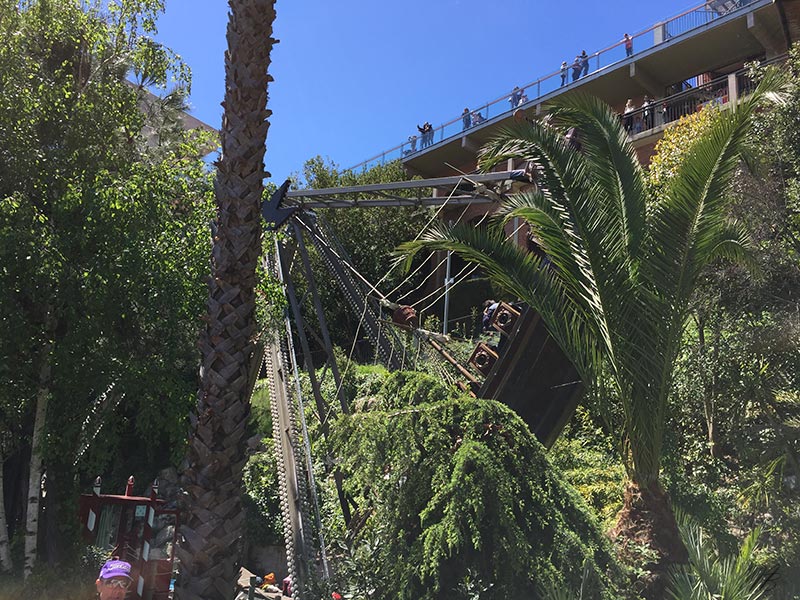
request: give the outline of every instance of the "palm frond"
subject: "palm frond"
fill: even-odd
[[[557,255],[552,258],[559,267],[558,274],[566,282],[565,287],[574,292],[569,298],[583,306],[588,305],[613,370],[615,361],[615,346],[611,337],[612,324],[634,323],[631,317],[636,299],[636,288],[630,275],[636,271],[636,265],[630,256],[627,223],[619,201],[620,178],[610,177],[611,183],[604,183],[594,172],[595,165],[581,152],[569,147],[560,131],[550,123],[530,122],[505,129],[499,137],[485,146],[481,155],[481,166],[486,169],[511,156],[534,162],[542,173],[538,193],[509,200],[502,210],[506,219],[518,216],[528,220],[542,239],[542,244]],[[595,118],[608,129],[607,137],[612,145],[616,130],[609,114],[595,106],[599,116]],[[557,222],[562,230],[561,235],[549,235]]]
[[[774,573],[758,567],[752,559],[761,533],[761,528],[756,528],[744,539],[738,553],[726,556],[721,555],[712,539],[707,536],[697,523],[687,523],[679,527],[689,555],[689,565],[677,567],[670,575],[668,594],[675,600],[693,600],[719,598],[727,600],[762,600],[768,597]]]
[[[743,229],[726,219],[726,197],[734,174],[740,162],[740,157],[753,112],[767,93],[780,84],[780,78],[775,77],[765,82],[735,110],[724,112],[688,152],[658,205],[649,224],[650,235],[642,264],[643,281],[653,290],[653,300],[650,304],[650,317],[655,325],[654,338],[662,348],[663,358],[660,374],[653,374],[652,384],[665,398],[658,398],[656,404],[662,411],[666,410],[666,394],[670,387],[674,358],[677,354],[690,298],[703,268],[716,258],[722,257],[748,261],[749,242]],[[645,452],[660,454],[660,437]],[[648,425],[642,422],[641,429],[646,430]]]
[[[752,114],[765,98],[779,99],[783,77],[771,71],[762,81],[754,93],[744,99],[735,110],[725,111],[706,134],[694,145],[680,165],[653,217],[648,278],[672,306],[685,306],[702,268],[719,255],[720,246],[709,241],[719,239],[727,226],[725,218],[726,196],[740,159]]]
[[[644,236],[646,209],[644,189],[644,172],[617,113],[596,97],[583,94],[576,94],[562,99],[552,106],[551,113],[556,121],[578,129],[581,133],[582,153],[589,164],[592,175],[608,197],[608,201],[614,209],[614,217],[624,231],[627,253],[632,258],[638,258]]]
[[[407,268],[415,255],[421,251],[449,250],[454,252],[464,259],[480,266],[495,285],[512,295],[524,301],[540,314],[550,333],[562,349],[573,361],[581,376],[587,381],[592,379],[594,366],[602,355],[596,345],[598,337],[594,321],[588,317],[586,307],[570,301],[571,293],[557,275],[557,271],[536,256],[508,240],[501,227],[486,227],[476,228],[466,224],[458,224],[451,227],[441,223],[435,223],[417,240],[403,244],[398,249],[397,255]]]

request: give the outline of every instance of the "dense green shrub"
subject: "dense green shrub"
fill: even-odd
[[[355,497],[365,520],[357,532],[351,558],[363,560],[355,597],[386,598],[467,598],[467,590],[482,589],[481,598],[535,598],[538,587],[551,582],[578,590],[584,575],[584,564],[590,575],[591,598],[610,597],[616,563],[600,528],[578,494],[566,483],[548,461],[543,448],[516,414],[497,402],[459,396],[429,376],[410,373],[385,375],[385,382],[366,411],[339,420],[335,428],[335,445],[350,493]]]

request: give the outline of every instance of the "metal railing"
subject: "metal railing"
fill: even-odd
[[[626,52],[624,39],[589,55],[579,74],[573,67],[573,63],[569,63],[566,69],[559,69],[484,104],[470,113],[470,121],[466,122],[464,113],[434,129],[423,140],[423,134],[415,132],[400,144],[353,166],[349,170],[365,170],[385,162],[408,157],[432,146],[461,135],[467,129],[481,125],[501,115],[506,115],[519,107],[531,107],[544,96],[562,89],[567,89],[575,82],[591,74],[607,68],[628,58],[726,16],[760,0],[709,0],[630,36],[633,41],[633,51],[630,55]]]
[[[707,105],[721,106],[728,103],[732,96],[729,89],[729,79],[727,75],[680,93],[664,98],[653,101],[648,105],[622,114],[623,124],[631,136],[663,125],[699,111]]]
[[[750,75],[750,70],[747,66],[729,74],[664,98],[653,101],[647,106],[643,106],[621,115],[625,127],[632,136],[645,131],[662,126],[696,112],[709,105],[724,106],[733,99],[739,99],[753,92],[757,84]],[[787,59],[785,54],[760,63],[763,66],[781,63]],[[730,89],[732,81],[735,89]]]

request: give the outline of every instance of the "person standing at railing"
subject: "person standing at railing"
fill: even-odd
[[[632,129],[633,125],[633,118],[631,113],[635,110],[632,99],[628,98],[626,102],[624,109],[623,116],[623,120],[624,128],[630,133]]]
[[[662,122],[664,124],[668,124],[671,120],[671,109],[666,101],[661,104]]]
[[[410,153],[412,153],[416,152],[416,150],[417,136],[412,134],[412,135],[408,137],[408,139],[410,146]]]
[[[651,101],[647,95],[645,95],[643,101],[642,107],[642,111],[643,129],[646,130],[652,129],[653,125],[653,113],[651,103]]]
[[[633,52],[633,41],[631,37],[628,33],[624,33],[624,45],[626,53],[626,57],[632,56]]]
[[[472,121],[471,114],[469,108],[465,108],[462,114],[462,122],[463,124],[462,131],[469,129],[472,125]]]
[[[428,127],[429,125],[427,121],[421,126],[417,125],[417,128],[420,133],[420,148],[422,149],[426,148],[429,144],[428,143]]]
[[[560,72],[561,78],[561,87],[565,86],[567,81],[568,65],[569,64],[565,61],[564,60],[561,64]]]
[[[431,124],[427,120],[421,128],[418,124],[417,128],[421,134],[421,148],[425,148],[429,146],[433,143],[433,129]]]
[[[585,50],[583,50],[580,56],[581,76],[587,76],[589,71],[589,58]]]
[[[522,94],[522,92],[518,86],[515,86],[508,100],[510,104],[511,109],[515,109],[518,105]]]
[[[576,56],[571,66],[572,68],[572,82],[576,81],[580,76],[582,68],[580,55],[576,55]]]

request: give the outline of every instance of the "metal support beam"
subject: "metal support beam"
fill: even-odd
[[[337,208],[349,208],[390,207],[437,207],[447,203],[448,206],[460,206],[484,203],[492,203],[492,199],[484,195],[476,194],[472,195],[455,195],[450,197],[446,194],[437,196],[436,195],[413,198],[401,198],[371,197],[360,199],[339,198],[332,196],[317,197],[309,200],[305,199],[296,201],[302,209]]]
[[[448,187],[470,182],[480,183],[495,182],[513,179],[515,174],[511,172],[492,172],[494,173],[475,174],[395,182],[330,188],[289,191],[286,196],[287,201],[302,198],[309,198],[342,194],[365,193],[380,191],[405,190],[438,187]]]
[[[328,406],[322,395],[319,383],[317,379],[309,345],[305,330],[305,324],[290,272],[283,262],[283,252],[279,251],[283,270],[286,274],[285,281],[287,295],[294,319],[305,360],[305,365],[313,391],[323,437],[327,440],[329,436]],[[350,522],[350,514],[348,502],[343,490],[341,473],[334,477],[342,511],[346,523]]]
[[[504,172],[473,174],[427,179],[310,190],[298,190],[287,193],[285,204],[306,209],[323,208],[373,207],[424,206],[441,206],[445,201],[450,205],[469,205],[477,203],[488,203],[493,201],[491,192],[486,188],[486,184],[517,180],[521,176],[521,172],[509,170]],[[431,190],[430,194],[425,193],[411,194],[415,190]],[[390,192],[407,192],[403,195],[397,195]],[[465,136],[465,143],[472,144]],[[447,193],[440,192],[447,189]]]
[[[297,223],[294,223],[295,236],[302,261],[308,287],[311,294],[321,332],[323,346],[326,352],[331,370],[337,389],[337,394],[343,414],[349,414],[349,408],[342,383],[342,378],[336,361],[328,326],[316,284],[307,249],[304,240],[303,232]]]
[[[340,287],[351,307],[362,319],[368,335],[390,370],[397,370],[401,368],[400,359],[395,354],[395,348],[387,334],[382,331],[379,322],[379,310],[370,305],[368,295],[363,292],[349,271],[342,266],[343,259],[332,249],[319,228],[310,216],[299,213],[292,217],[308,232],[313,243],[320,254],[333,279]]]
[[[283,271],[287,274],[285,281],[286,290],[289,303],[295,323],[302,350],[304,355],[304,360],[306,368],[308,372],[323,434],[326,438],[329,430],[327,419],[328,408],[327,404],[322,396],[311,356],[310,348],[305,330],[305,325],[300,306],[288,266],[285,262],[282,248],[280,257]]]

